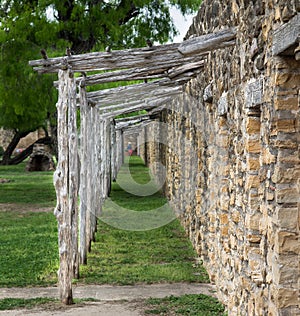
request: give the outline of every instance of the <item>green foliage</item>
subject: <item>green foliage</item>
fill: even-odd
[[[1,145],[0,147],[0,157],[3,155],[4,151],[3,147]]]
[[[65,47],[70,46],[75,53],[80,53],[98,50],[103,50],[108,44],[114,49],[119,49],[144,46],[147,38],[160,43],[164,43],[176,34],[176,29],[170,15],[170,4],[177,7],[184,14],[190,13],[198,9],[201,0],[174,0],[170,1],[146,0],[113,0],[109,1],[76,0],[5,0],[0,2],[0,65],[0,126],[22,132],[32,131],[41,126],[46,126],[47,120],[51,119],[54,112],[57,94],[52,84],[54,77],[49,75],[41,77],[28,66],[28,61],[41,58],[40,49],[45,48],[49,57],[65,55]]]
[[[216,299],[212,297],[200,294],[192,294],[190,295],[184,295],[180,297],[170,296],[165,298],[159,299],[153,298],[146,300],[146,307],[148,308],[145,312],[145,314],[152,315],[172,315],[205,316],[226,316],[225,309],[223,305]]]

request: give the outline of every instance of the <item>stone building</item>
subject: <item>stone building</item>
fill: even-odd
[[[298,43],[300,32],[300,0],[204,0],[187,34],[187,38],[213,32],[226,27],[237,27],[236,45],[211,52],[201,74],[186,85],[184,95],[174,100],[161,114],[159,119],[146,127],[147,132],[139,133],[140,153],[161,181],[162,175],[159,162],[166,166],[166,171],[164,191],[180,218],[194,246],[205,265],[212,281],[216,283],[220,300],[228,307],[229,315],[257,316],[262,315],[300,315],[299,289],[300,285],[300,250],[299,231],[300,221],[299,186],[300,182],[299,143],[300,56]],[[145,140],[145,134],[154,141]]]

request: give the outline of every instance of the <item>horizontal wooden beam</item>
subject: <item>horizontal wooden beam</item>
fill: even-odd
[[[88,86],[99,84],[107,83],[124,81],[145,80],[157,79],[168,78],[174,78],[187,72],[196,71],[201,69],[204,65],[204,60],[196,61],[194,57],[188,57],[182,60],[178,67],[178,61],[165,63],[167,65],[157,65],[152,67],[140,68],[129,69],[116,71],[107,72],[86,76],[76,78],[76,82],[81,85]],[[58,86],[58,81],[55,81],[53,85]]]
[[[136,115],[134,116],[121,118],[115,119],[115,123],[117,124],[119,123],[128,122],[134,120],[139,119],[143,120],[145,118],[149,118],[149,115],[147,114],[139,114],[141,115]]]
[[[87,93],[87,96],[89,104],[99,107],[114,106],[118,106],[130,102],[141,102],[144,100],[151,99],[152,97],[163,96],[167,96],[175,91],[182,91],[181,85],[176,83],[176,81],[172,82],[169,78],[164,80],[162,80],[149,83],[144,83],[132,85],[124,86],[116,88],[101,90],[96,91]]]
[[[172,98],[173,97],[160,97],[158,98],[147,101],[149,102],[141,102],[138,104],[132,105],[128,105],[121,109],[119,109],[105,113],[101,114],[101,117],[104,119],[114,118],[115,117],[122,114],[126,114],[142,110],[147,110],[155,108],[163,104],[169,103]]]
[[[154,65],[158,65],[169,61],[182,60],[183,56],[178,51],[179,44],[166,44],[168,45],[163,45],[133,49],[113,51],[109,53],[105,52],[97,52],[79,55],[73,55],[69,57],[63,57],[44,59],[29,62],[29,65],[33,66],[35,70],[41,73],[49,73],[58,72],[59,69],[66,67],[71,67],[74,72],[84,72],[100,70],[106,70],[127,69],[141,67],[150,67]]]
[[[181,54],[186,55],[206,53],[216,49],[218,49],[234,45],[235,41],[234,40],[236,36],[236,27],[227,28],[217,32],[204,35],[192,38],[182,42],[179,46],[178,50]]]
[[[34,69],[40,73],[51,73],[58,72],[59,69],[65,69],[70,68],[75,72],[81,72],[137,68],[141,68],[161,66],[168,66],[168,63],[174,63],[171,67],[178,66],[184,62],[187,63],[185,55],[194,55],[194,60],[189,62],[194,62],[203,59],[203,55],[207,54],[212,50],[229,46],[234,44],[234,39],[236,35],[236,28],[230,28],[214,33],[201,36],[187,40],[178,45],[178,43],[133,49],[121,50],[109,52],[98,52],[54,58],[42,59],[28,62]]]
[[[115,126],[116,129],[123,129],[133,125],[135,125],[135,126],[140,123],[144,121],[148,121],[150,120],[150,116],[148,115],[144,115],[136,118],[134,116],[131,120],[122,122],[118,122]]]

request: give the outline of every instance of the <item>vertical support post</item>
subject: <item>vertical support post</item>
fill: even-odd
[[[91,247],[91,241],[95,241],[96,221],[96,210],[97,206],[96,201],[97,197],[96,193],[97,191],[96,186],[96,172],[97,164],[96,133],[96,127],[98,123],[96,119],[97,113],[97,109],[92,106],[90,116],[90,129],[92,132],[90,136],[90,152],[89,150],[90,158],[90,174],[89,178],[90,184],[90,202],[89,204],[90,208],[89,213],[90,211],[90,220],[89,251]]]
[[[79,267],[78,244],[78,201],[79,179],[79,170],[78,147],[77,118],[77,109],[76,98],[77,90],[76,83],[73,72],[69,71],[68,104],[69,102],[68,111],[68,125],[69,159],[69,212],[71,215],[72,250],[73,277],[79,278]]]
[[[79,244],[80,262],[82,264],[86,264],[87,262],[86,234],[86,224],[87,202],[87,172],[88,156],[87,158],[88,150],[88,137],[87,114],[87,110],[88,106],[87,102],[86,89],[83,80],[80,84],[79,92],[80,102],[80,118],[81,122],[80,129],[80,135],[81,143],[80,150],[81,154],[80,157],[81,161],[80,174],[80,187],[79,191],[80,199],[80,221],[79,232],[80,240]]]
[[[86,175],[85,173],[86,181],[86,215],[85,213],[86,219],[86,229],[85,233],[86,239],[86,244],[85,246],[88,252],[90,251],[91,243],[91,220],[92,202],[91,204],[92,196],[92,160],[92,137],[93,129],[91,128],[92,124],[92,120],[91,116],[92,114],[92,110],[91,106],[88,105],[86,109],[86,151],[87,151],[85,156],[86,158]]]
[[[76,222],[77,198],[78,179],[77,142],[76,109],[76,86],[71,69],[66,70],[59,70],[58,76],[59,78],[59,96],[57,104],[57,114],[58,120],[57,124],[58,142],[58,153],[59,159],[57,168],[54,174],[54,182],[57,198],[57,204],[54,213],[58,222],[58,232],[59,254],[60,264],[58,273],[59,289],[59,293],[60,299],[63,303],[68,305],[73,303],[72,286],[72,279],[74,275],[74,262],[77,255],[76,250],[76,242],[73,233],[77,229]]]

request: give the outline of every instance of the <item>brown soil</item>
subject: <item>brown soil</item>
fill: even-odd
[[[27,204],[9,203],[0,203],[0,211],[20,212],[53,212],[54,208],[55,207],[47,207],[39,205],[33,204]]]

